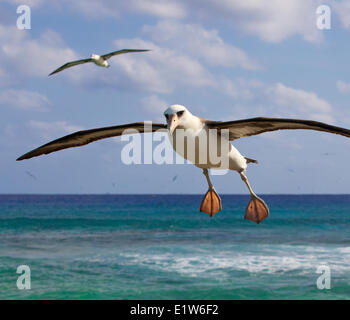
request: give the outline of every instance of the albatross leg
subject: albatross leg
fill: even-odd
[[[212,217],[218,212],[222,210],[221,203],[221,199],[217,193],[209,178],[208,169],[203,169],[203,173],[207,179],[208,185],[209,188],[202,201],[200,209],[200,212],[204,212],[208,214]]]
[[[263,220],[268,217],[269,213],[269,209],[265,202],[255,194],[250,185],[246,176],[244,172],[240,172],[241,179],[244,181],[250,191],[251,197],[250,201],[246,209],[244,218],[248,220],[250,220],[258,224]]]

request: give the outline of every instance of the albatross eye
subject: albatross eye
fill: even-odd
[[[177,112],[177,116],[180,117],[183,115],[184,111],[184,110]]]

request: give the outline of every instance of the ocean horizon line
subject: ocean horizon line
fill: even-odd
[[[166,195],[173,196],[188,196],[186,195],[193,196],[202,196],[204,193],[0,193],[0,196],[168,196]],[[264,196],[350,196],[350,193],[259,193],[259,195]],[[220,193],[220,195],[227,196],[251,196],[246,193]]]

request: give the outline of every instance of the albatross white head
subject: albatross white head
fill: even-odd
[[[186,129],[191,128],[195,129],[198,125],[200,122],[199,118],[191,114],[185,106],[179,105],[176,104],[169,107],[164,113],[164,115],[166,119],[169,132],[172,134],[176,128],[181,128]]]

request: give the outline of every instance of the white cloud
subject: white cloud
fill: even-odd
[[[140,48],[151,49],[151,52],[129,54],[121,55],[110,61],[111,67],[107,70],[93,66],[90,68],[82,68],[73,72],[66,72],[66,76],[80,84],[87,85],[96,84],[96,79],[98,74],[98,85],[105,86],[127,90],[131,89],[135,91],[140,90],[155,93],[170,93],[176,88],[180,87],[201,88],[215,85],[213,76],[195,59],[184,54],[182,54],[166,47],[160,46],[150,41],[146,41],[139,39],[120,39],[115,41],[116,48]]]
[[[75,52],[67,47],[65,45],[59,34],[53,31],[49,30],[44,33],[37,39],[32,39],[29,33],[19,30],[13,26],[0,25],[0,59],[2,62],[2,69],[0,73],[0,83],[4,84],[13,82],[24,76],[37,76],[46,77],[52,71],[59,66],[68,61],[73,60],[78,58]]]
[[[23,110],[38,111],[47,111],[47,107],[51,104],[47,97],[39,93],[25,90],[20,90],[9,89],[0,91],[0,107],[10,107],[19,109]]]
[[[216,22],[225,22],[235,30],[247,34],[254,35],[267,42],[279,42],[295,35],[301,35],[306,41],[319,42],[324,38],[322,32],[316,28],[316,9],[319,5],[329,3],[339,16],[345,28],[350,26],[350,6],[345,0],[338,3],[328,0],[272,0],[268,1],[254,0],[219,0],[132,0],[123,2],[112,0],[83,0],[69,1],[65,0],[57,1],[30,0],[6,0],[15,4],[30,3],[34,6],[43,5],[62,10],[71,10],[87,17],[101,19],[106,17],[119,18],[129,12],[149,15],[160,18],[185,19],[202,22],[207,19]]]
[[[103,0],[95,1],[97,0],[76,0],[74,1],[64,0],[53,1],[53,6],[60,9],[71,10],[86,17],[94,19],[102,19],[106,17],[119,18],[124,14],[129,12],[139,14],[144,14],[162,18],[182,18],[186,16],[187,12],[185,6],[181,1],[169,0],[131,0],[127,1]],[[39,2],[41,0],[33,0]],[[47,1],[45,4],[48,5]],[[52,5],[51,0],[50,3]]]
[[[144,97],[141,101],[142,104],[145,110],[150,113],[155,115],[158,121],[159,120],[163,120],[163,113],[169,105],[165,100],[163,100],[156,95],[149,95],[151,96]]]
[[[163,21],[153,26],[147,26],[143,27],[145,34],[151,37],[152,41],[143,40],[138,38],[130,39],[119,39],[114,42],[116,48],[138,48],[151,49],[151,52],[122,55],[110,60],[111,68],[106,71],[94,66],[75,69],[74,72],[67,70],[64,76],[80,84],[89,86],[96,82],[95,78],[99,79],[98,85],[112,87],[126,90],[130,89],[146,91],[156,94],[170,93],[179,88],[219,88],[217,79],[206,67],[211,66],[240,67],[247,69],[255,69],[259,66],[244,51],[225,42],[219,36],[216,30],[207,30],[198,25],[175,23],[168,21]]]
[[[344,82],[340,80],[336,82],[336,84],[338,91],[345,94],[346,93],[350,93],[350,83]]]
[[[196,88],[214,86],[214,78],[197,59],[187,54],[160,44],[139,39],[119,39],[114,42],[118,49],[128,47],[152,49],[152,52],[128,54],[116,57],[110,61],[111,68],[107,70],[90,64],[75,67],[54,76],[64,78],[76,84],[92,87],[111,87],[126,90],[138,90],[156,93],[171,93],[175,88],[187,86]],[[69,61],[81,58],[77,53],[66,45],[58,33],[49,30],[41,34],[39,38],[32,38],[30,33],[24,32],[12,26],[0,25],[0,58],[2,62],[0,70],[0,85],[7,85],[18,82],[21,78],[30,77],[45,77],[56,68]]]
[[[350,29],[350,2],[348,1],[338,1],[336,2],[332,2],[332,8],[334,9],[338,16],[340,21],[344,28],[349,29]]]
[[[270,101],[280,108],[275,112],[291,116],[303,116],[308,118],[312,118],[317,120],[330,122],[334,122],[332,114],[333,111],[331,105],[325,100],[318,97],[315,93],[289,87],[288,87],[281,83],[278,83],[274,85],[267,88],[265,92]]]
[[[186,11],[184,5],[178,1],[164,0],[130,0],[128,2],[130,10],[134,10],[139,12],[144,13],[163,18],[182,18],[186,15]]]
[[[123,13],[128,12],[144,14],[162,18],[183,18],[188,14],[184,4],[180,1],[170,0],[129,0],[124,2],[112,0],[77,0],[73,1],[67,0],[52,0],[48,1],[42,0],[4,0],[7,2],[14,5],[27,5],[32,8],[35,8],[41,6],[50,6],[50,9],[69,10],[89,18],[96,19],[101,19],[106,17],[119,18]]]
[[[226,84],[220,86],[226,94],[235,98],[234,109],[236,119],[241,118],[261,116],[274,117],[303,118],[334,123],[334,111],[329,102],[319,97],[316,93],[290,87],[280,83],[271,84],[265,83],[255,80],[250,80],[236,79],[234,80],[224,79],[220,82]]]
[[[322,32],[316,28],[316,9],[322,0],[272,0],[268,1],[254,0],[224,0],[220,1],[212,0],[195,0],[190,2],[193,11],[202,18],[218,20],[224,20],[235,29],[248,34],[255,35],[265,41],[272,42],[278,42],[294,35],[301,35],[306,41],[317,42],[322,39]]]
[[[221,77],[218,81],[218,89],[222,91],[226,95],[234,97],[236,99],[240,99],[249,100],[254,99],[258,90],[262,88],[264,84],[260,81],[253,79],[244,79],[242,78],[230,79],[226,77]]]
[[[90,0],[82,0],[68,1],[64,0],[62,6],[80,14],[86,17],[96,19],[100,19],[106,17],[120,18],[121,13],[121,6],[119,1],[104,0],[100,1]]]
[[[14,5],[26,5],[32,8],[34,7],[38,7],[44,4],[45,0],[6,0],[4,1]]]
[[[36,130],[38,134],[45,139],[49,139],[58,138],[63,135],[65,134],[69,134],[73,133],[77,131],[83,130],[83,128],[79,126],[73,125],[70,124],[65,121],[48,122],[31,120],[29,123],[29,127]]]
[[[214,80],[212,75],[195,59],[187,55],[180,53],[175,50],[149,42],[148,45],[139,39],[121,39],[116,41],[117,47],[144,47],[153,49],[151,53],[138,56],[126,55],[116,61],[128,76],[148,86],[150,91],[162,93],[171,92],[174,88],[179,86],[200,87],[214,86]]]
[[[172,48],[185,53],[204,60],[208,64],[213,66],[234,67],[241,67],[247,69],[256,69],[260,66],[241,49],[225,42],[218,34],[218,30],[208,30],[196,24],[186,24],[175,21],[164,20],[159,22],[154,26],[144,26],[143,30],[152,37],[152,39],[158,43],[166,44]]]

